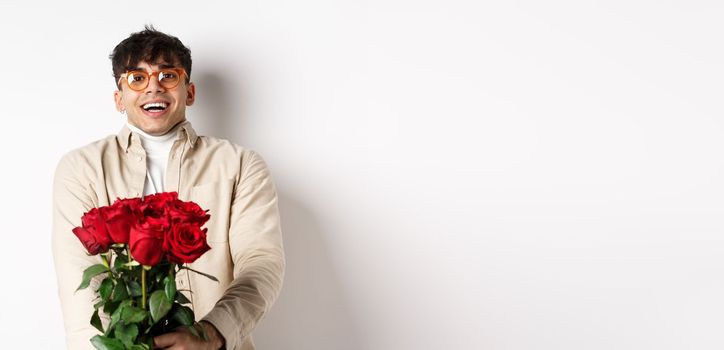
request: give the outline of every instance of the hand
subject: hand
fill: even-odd
[[[203,327],[207,336],[208,342],[194,335],[185,327],[179,327],[173,332],[154,337],[154,346],[159,349],[182,350],[219,350],[224,344],[223,338],[216,328],[212,324],[205,321],[202,321],[194,327]]]

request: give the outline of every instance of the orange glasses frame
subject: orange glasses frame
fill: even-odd
[[[124,73],[119,77],[118,84],[120,85],[122,79],[130,89],[136,91],[140,91],[145,89],[148,85],[152,77],[155,76],[158,81],[160,85],[167,89],[172,89],[176,87],[182,79],[187,79],[187,74],[184,68],[166,68],[158,71],[153,71],[149,73],[143,70],[138,70],[128,71]],[[131,86],[127,79],[128,73],[132,72],[137,72],[147,76],[145,83],[141,88],[135,89]],[[165,71],[173,71],[179,76],[179,80],[172,86],[167,86],[162,83],[158,78],[160,73]]]

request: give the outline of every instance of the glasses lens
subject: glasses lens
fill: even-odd
[[[127,81],[130,88],[134,90],[139,90],[143,89],[147,86],[149,77],[145,72],[136,71],[132,71],[127,73]]]
[[[168,88],[172,88],[176,86],[179,82],[181,78],[180,77],[178,72],[174,70],[161,70],[158,75],[159,82],[163,87]]]

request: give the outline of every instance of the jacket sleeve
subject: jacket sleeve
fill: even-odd
[[[251,333],[257,323],[272,306],[280,291],[284,275],[285,263],[276,190],[269,171],[263,159],[253,152],[246,150],[243,154],[240,174],[235,187],[230,217],[229,238],[230,249],[234,265],[233,273],[234,279],[222,297],[203,319],[214,325],[226,340],[226,349],[236,350],[241,348],[242,340]]]
[[[100,332],[90,325],[90,318],[93,312],[93,307],[98,280],[94,280],[88,288],[75,292],[81,281],[83,270],[89,266],[100,262],[99,256],[89,256],[80,242],[71,230],[80,225],[81,216],[87,211],[94,206],[89,186],[81,182],[75,174],[77,166],[71,162],[71,157],[66,155],[61,160],[56,169],[53,186],[53,209],[52,248],[65,331],[67,348],[75,350],[94,349],[89,339]]]

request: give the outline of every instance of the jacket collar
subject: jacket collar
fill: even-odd
[[[181,122],[181,127],[178,133],[177,140],[182,139],[185,137],[189,144],[192,149],[194,147],[198,137],[190,122],[186,120],[186,121]],[[125,123],[118,135],[118,141],[121,146],[126,153],[131,146],[134,139],[133,134]],[[136,135],[135,140],[140,141]]]

